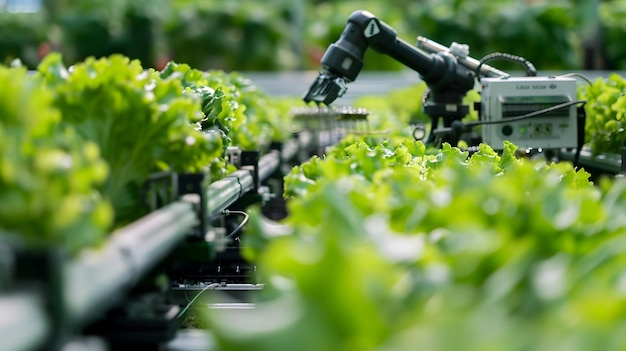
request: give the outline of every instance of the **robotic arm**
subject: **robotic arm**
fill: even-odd
[[[584,110],[574,106],[584,102],[576,100],[576,79],[562,76],[535,77],[536,71],[533,65],[522,57],[500,53],[493,53],[479,60],[469,57],[468,46],[454,43],[448,48],[423,37],[418,37],[417,44],[413,46],[398,38],[394,29],[367,11],[355,11],[349,18],[341,37],[328,48],[321,60],[322,70],[303,98],[306,103],[312,102],[329,105],[346,92],[347,84],[355,80],[363,67],[364,52],[370,47],[376,51],[389,56],[418,73],[429,89],[421,107],[431,120],[431,130],[427,142],[437,144],[444,142],[456,145],[462,133],[469,131],[472,127],[482,125],[480,139],[496,148],[501,147],[505,139],[521,147],[550,149],[576,147],[579,151],[582,144],[581,137],[584,125]],[[462,118],[469,114],[469,106],[463,104],[463,97],[475,86],[475,79],[480,76],[486,77],[481,82],[480,121],[461,123]],[[528,77],[511,78],[508,74],[485,64],[487,59],[502,58],[524,64]],[[443,119],[443,127],[438,126]]]
[[[429,87],[434,104],[449,104],[460,105],[463,97],[474,85],[476,71],[480,70],[479,74],[494,77],[508,76],[506,74],[467,56],[467,46],[455,44],[449,49],[427,39],[420,37],[418,42],[426,52],[421,50],[397,37],[395,30],[367,11],[356,11],[349,17],[347,25],[338,41],[330,45],[321,60],[323,69],[303,98],[305,102],[329,105],[346,92],[348,83],[354,81],[362,69],[364,53],[370,47],[378,52],[388,55],[404,65],[418,72]]]

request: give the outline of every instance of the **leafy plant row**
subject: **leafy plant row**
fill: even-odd
[[[613,73],[605,78],[598,78],[589,85],[579,89],[579,94],[583,99],[587,100],[586,108],[587,116],[585,130],[585,142],[589,144],[593,152],[597,154],[606,153],[621,153],[622,147],[626,146],[626,133],[625,129],[626,117],[626,79],[617,73]]]
[[[348,137],[322,159],[316,158],[293,169],[286,179],[290,215],[285,221],[290,234],[274,232],[256,215],[246,235],[247,256],[257,262],[267,290],[255,310],[243,311],[234,319],[216,310],[205,316],[222,350],[317,350],[321,349],[344,350],[486,350],[618,350],[626,341],[623,335],[626,300],[624,286],[626,186],[625,181],[590,183],[587,171],[574,169],[569,163],[548,163],[515,157],[516,147],[506,142],[501,156],[485,145],[471,155],[447,144],[440,150],[428,150],[422,143],[400,138]]]
[[[256,150],[265,148],[270,142],[284,137],[281,130],[285,125],[277,106],[272,105],[263,92],[240,74],[217,71],[204,72],[171,61],[162,71],[144,68],[138,61],[119,55],[98,59],[91,58],[70,67],[63,66],[61,55],[51,54],[39,65],[37,73],[31,74],[21,67],[0,67],[0,79],[4,88],[0,93],[0,209],[0,233],[10,233],[32,247],[61,246],[72,252],[97,244],[113,229],[137,219],[148,212],[141,194],[142,187],[151,174],[160,171],[208,173],[207,181],[219,179],[233,170],[225,157],[225,149],[230,145]]]

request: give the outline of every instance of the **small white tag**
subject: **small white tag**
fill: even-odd
[[[380,29],[377,24],[375,19],[372,19],[368,24],[365,29],[364,32],[364,36],[367,38],[369,38],[380,33]]]

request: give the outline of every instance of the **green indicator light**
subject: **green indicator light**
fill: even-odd
[[[520,133],[522,134],[526,134],[528,130],[527,131],[527,127],[520,127]]]

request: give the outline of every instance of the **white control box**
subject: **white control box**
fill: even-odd
[[[491,123],[482,126],[482,141],[496,150],[502,150],[504,140],[508,140],[521,148],[577,148],[577,109],[575,104],[556,109],[527,118],[519,117],[561,104],[576,101],[576,79],[567,77],[511,77],[507,78],[481,78],[481,120]]]

